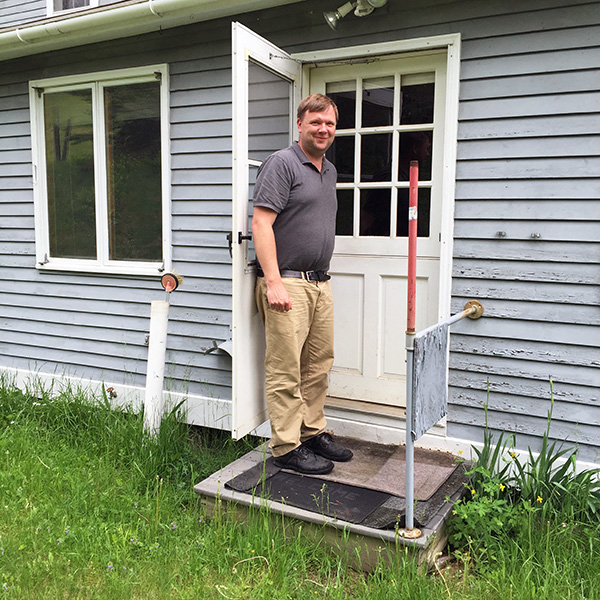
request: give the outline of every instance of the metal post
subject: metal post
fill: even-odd
[[[411,161],[410,168],[408,229],[409,236],[408,243],[407,321],[406,340],[407,363],[406,386],[406,457],[405,528],[400,532],[403,537],[418,538],[421,534],[420,530],[414,528],[414,440],[412,428],[413,420],[413,376],[414,342],[416,319],[416,270],[417,248],[418,198],[418,161]]]

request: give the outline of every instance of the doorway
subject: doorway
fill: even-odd
[[[340,110],[336,140],[327,154],[338,169],[338,211],[335,249],[331,267],[335,306],[335,363],[330,378],[330,397],[365,402],[381,408],[405,406],[405,345],[407,278],[409,162],[419,160],[419,187],[417,285],[417,331],[435,323],[440,317],[439,289],[442,212],[442,171],[444,139],[446,74],[446,51],[400,57],[385,57],[363,64],[331,64],[310,69],[310,93],[323,93],[333,98]]]

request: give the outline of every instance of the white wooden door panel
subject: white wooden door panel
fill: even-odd
[[[294,129],[294,110],[300,95],[301,68],[299,63],[288,56],[285,52],[238,23],[232,24],[233,83],[233,182],[231,247],[232,255],[232,356],[232,437],[238,440],[267,420],[264,373],[264,328],[254,301],[256,267],[250,228],[252,205],[252,193],[258,167],[269,154],[291,143]]]

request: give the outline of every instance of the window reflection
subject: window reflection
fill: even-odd
[[[391,198],[391,188],[385,188],[387,189],[361,190],[360,205],[360,236],[390,236]]]
[[[430,218],[431,192],[431,188],[419,188],[418,192],[417,229],[417,237],[429,237],[430,233]],[[398,189],[397,227],[396,235],[399,237],[408,237],[408,231],[409,188]]]
[[[354,136],[341,136],[337,135],[325,156],[336,166],[338,174],[338,182],[354,182],[354,169],[355,147],[355,141]]]
[[[427,83],[415,85],[403,85],[401,91],[401,114],[400,123],[403,125],[411,124],[432,123],[434,110],[434,83]]]
[[[361,181],[391,181],[391,172],[390,168],[392,157],[392,133],[379,134],[365,135],[361,136]]]
[[[394,85],[394,77],[387,77],[376,79],[368,79],[363,82],[362,102],[362,127],[383,126],[393,125]]]
[[[352,189],[337,189],[338,207],[336,222],[336,235],[341,236],[353,236],[354,205],[354,193]]]
[[[350,129],[355,127],[356,97],[356,81],[345,81],[343,82],[328,83],[326,87],[326,94],[334,101],[338,108],[339,114],[339,120],[337,124],[338,131],[342,129]]]
[[[418,132],[404,132],[400,133],[399,146],[400,144],[399,157],[399,168],[398,177],[399,181],[409,181],[410,161],[417,161],[419,164],[419,180],[431,180],[431,156],[432,145],[431,141],[432,135],[431,131],[422,131]]]
[[[160,89],[159,82],[153,82],[124,86],[105,88],[105,107],[108,187],[109,247],[110,260],[160,260],[162,256],[162,205],[161,172]]]
[[[92,107],[92,93],[90,89],[47,94],[44,97],[44,109],[49,233],[50,256],[65,258],[96,258],[96,228]]]

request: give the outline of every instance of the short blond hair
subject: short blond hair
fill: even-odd
[[[311,94],[303,99],[298,106],[297,117],[301,121],[306,112],[325,112],[329,107],[333,107],[336,117],[336,121],[339,120],[339,114],[337,106],[333,100],[327,96],[320,94]]]

